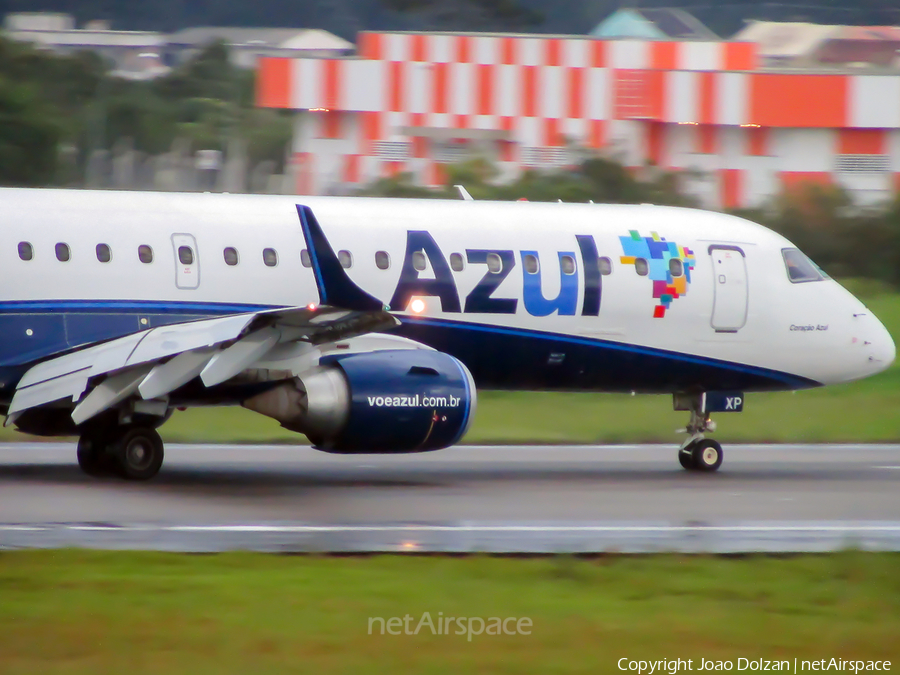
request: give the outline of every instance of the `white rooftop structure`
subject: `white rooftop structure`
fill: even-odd
[[[209,44],[220,41],[229,46],[234,64],[243,67],[255,67],[257,58],[267,56],[328,58],[349,55],[355,51],[355,45],[329,32],[317,29],[274,28],[196,27],[182,30],[168,36],[169,45],[180,52],[179,60],[185,60]]]
[[[114,64],[112,74],[129,79],[152,79],[172,70],[164,63],[167,44],[166,36],[162,33],[145,31],[126,31],[110,30],[108,22],[99,21],[90,22],[82,29],[76,28],[74,18],[68,14],[46,13],[18,13],[6,15],[3,34],[9,39],[33,44],[36,48],[61,53],[68,53],[84,50],[97,52]]]
[[[783,22],[753,21],[732,37],[732,41],[745,42],[755,42],[758,46],[758,55],[764,66],[788,65],[812,53],[825,41],[839,34],[843,27],[834,25],[824,25],[801,22]]]
[[[210,44],[220,41],[228,46],[232,63],[240,67],[251,68],[256,67],[258,58],[267,56],[327,58],[346,56],[355,53],[355,44],[321,29],[204,27],[188,28],[169,35],[156,32],[111,30],[107,22],[93,21],[78,29],[72,15],[56,13],[16,13],[5,16],[3,34],[10,39],[31,43],[38,48],[64,53],[85,50],[96,51],[113,62],[115,75],[131,79],[149,79],[169,72],[173,66],[188,60]]]
[[[4,29],[8,31],[60,31],[73,30],[75,27],[74,16],[62,13],[40,12],[22,12],[5,15],[4,24]]]

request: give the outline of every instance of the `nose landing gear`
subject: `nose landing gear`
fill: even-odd
[[[705,437],[705,433],[715,431],[717,425],[710,418],[711,411],[732,412],[741,412],[743,407],[743,393],[708,392],[700,394],[675,394],[673,398],[673,406],[675,410],[686,410],[690,412],[689,424],[678,432],[690,434],[680,448],[678,454],[679,462],[684,469],[692,471],[713,472],[719,469],[723,460],[723,449],[717,441]]]
[[[721,445],[715,440],[706,438],[691,441],[679,450],[678,456],[680,464],[684,469],[711,472],[715,471],[721,466],[723,459],[723,453]]]

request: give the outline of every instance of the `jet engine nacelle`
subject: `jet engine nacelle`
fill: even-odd
[[[317,449],[339,453],[394,453],[417,452],[441,449],[457,443],[469,428],[476,406],[476,393],[471,374],[460,361],[442,352],[420,349],[378,351],[327,357],[317,366],[304,374],[243,402],[244,407],[276,419],[286,428],[306,434]]]

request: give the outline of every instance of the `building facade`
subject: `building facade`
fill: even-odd
[[[231,64],[248,69],[256,68],[259,57],[272,56],[294,58],[340,58],[351,54],[356,50],[353,44],[324,30],[285,28],[195,27],[168,34],[155,32],[112,30],[107,21],[92,21],[78,28],[72,15],[55,13],[9,13],[4,19],[2,35],[8,39],[31,43],[36,48],[61,53],[71,53],[84,50],[96,52],[114,64],[112,75],[129,79],[151,79],[164,75],[198,55],[203,49],[216,42],[222,42],[227,46]]]
[[[481,155],[496,163],[503,179],[511,179],[525,169],[570,165],[584,150],[601,152],[632,167],[654,166],[684,171],[686,188],[710,208],[756,207],[785,188],[804,182],[844,185],[861,204],[887,200],[900,186],[900,71],[867,72],[761,69],[756,43],[716,41],[600,40],[591,37],[361,32],[356,57],[307,59],[263,58],[258,66],[257,105],[295,111],[292,165],[297,193],[338,193],[385,176],[409,171],[421,185],[442,185],[446,163]]]

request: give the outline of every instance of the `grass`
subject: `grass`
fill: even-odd
[[[686,423],[686,414],[671,411],[671,396],[634,396],[610,394],[525,392],[485,392],[479,392],[479,406],[475,421],[464,443],[594,443],[673,442],[679,438],[674,431]],[[900,441],[900,362],[883,373],[860,382],[797,392],[750,394],[742,414],[720,414],[715,418],[720,426],[715,437],[724,442],[863,442]],[[161,430],[166,442],[256,442],[307,443],[304,436],[282,429],[276,421],[237,407],[194,409],[177,413]],[[846,283],[857,296],[862,297],[900,343],[900,295],[874,282],[857,280]],[[28,439],[11,429],[0,428],[0,441]]]
[[[885,659],[900,663],[900,555],[856,552],[789,557],[611,556],[585,560],[564,556],[534,559],[379,556],[368,558],[293,556],[235,553],[204,556],[158,553],[120,553],[63,550],[0,553],[0,672],[5,673],[325,673],[540,673],[615,672],[617,659],[689,658],[736,661],[738,657],[772,659]],[[529,617],[533,624],[531,635],[497,636],[433,635],[426,627],[417,635],[368,635],[368,617],[421,617],[423,613],[459,617]]]

